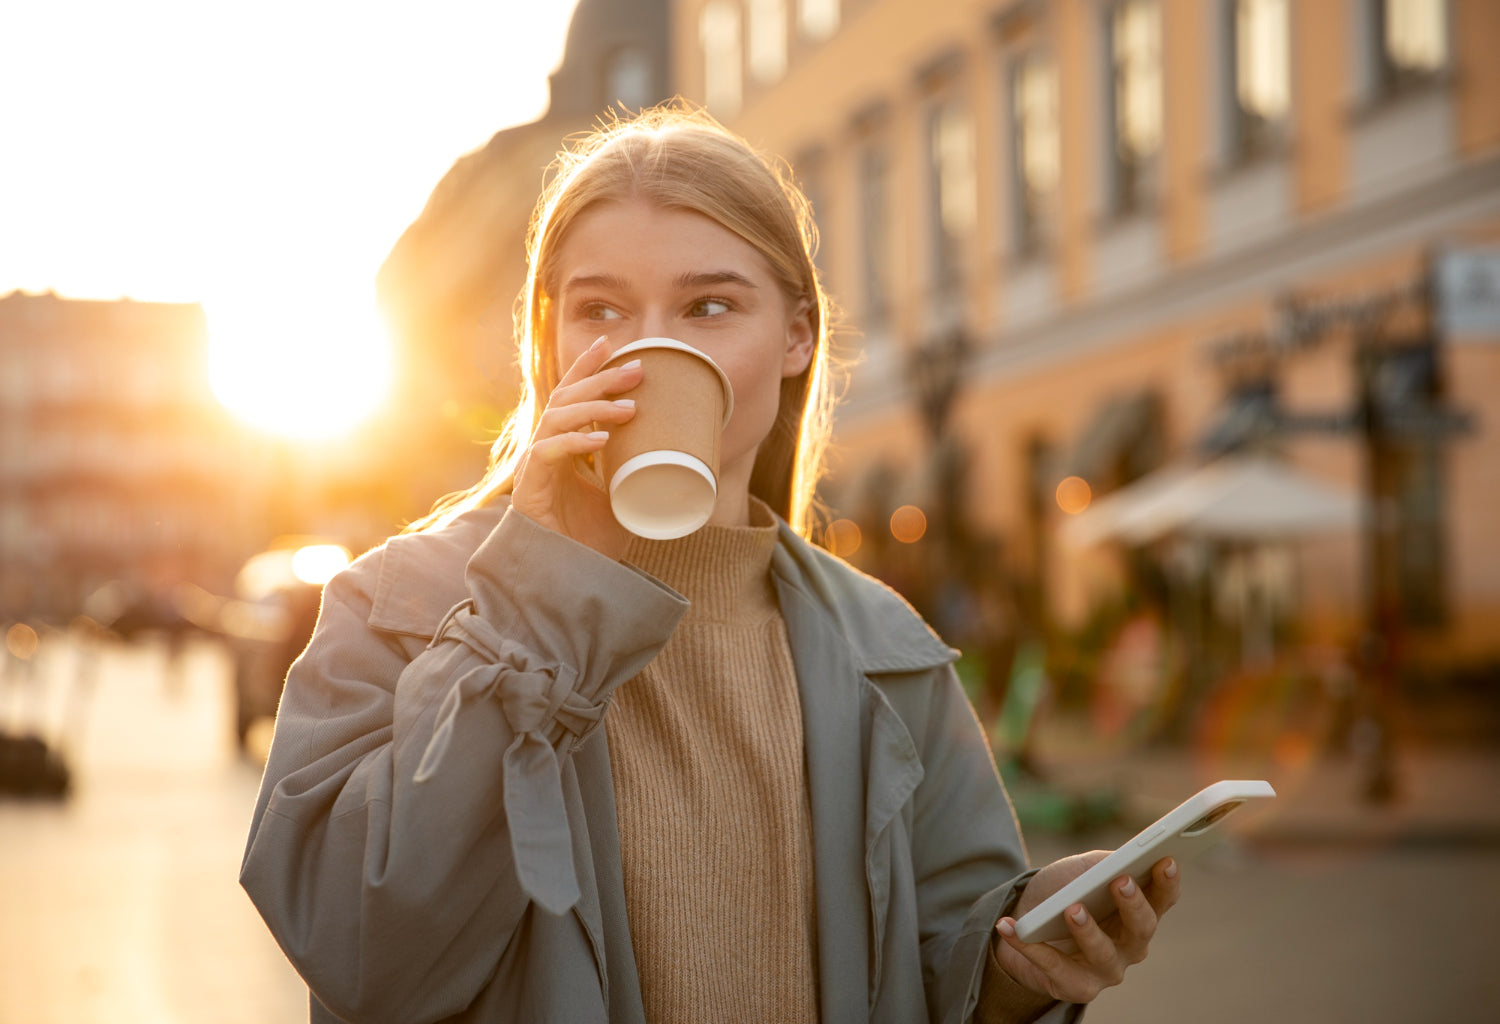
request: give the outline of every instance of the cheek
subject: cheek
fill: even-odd
[[[779,407],[780,378],[758,374],[747,381],[731,379],[735,385],[735,408],[725,435],[739,446],[748,447],[759,445],[770,431],[775,421]]]

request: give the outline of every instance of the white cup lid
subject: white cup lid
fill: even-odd
[[[708,466],[695,456],[675,450],[656,450],[638,454],[617,468],[609,483],[611,506],[616,520],[633,533],[646,539],[667,540],[689,535],[702,527],[712,515],[716,498],[716,482]]]

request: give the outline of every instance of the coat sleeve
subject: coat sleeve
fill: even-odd
[[[242,867],[241,882],[316,999],[343,1019],[433,1021],[461,1011],[484,986],[527,912],[565,914],[579,897],[561,788],[570,751],[599,723],[612,690],[637,673],[666,642],[687,604],[677,593],[509,510],[463,569],[468,597],[448,613],[432,642],[410,661],[399,639],[369,627],[374,573],[355,569],[329,583],[314,639],[290,672]]]
[[[992,930],[1030,876],[1023,838],[982,730],[951,666],[945,666],[928,702],[926,718],[912,738],[918,743],[925,773],[915,795],[913,866],[917,885],[924,973],[928,976],[932,1019],[947,1024],[988,1023],[992,1007],[981,1000],[987,967],[992,969],[989,943]],[[1080,1019],[1081,1008],[1057,1003],[1039,1019],[1052,1024]]]

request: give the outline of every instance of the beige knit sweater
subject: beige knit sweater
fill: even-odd
[[[692,604],[667,645],[642,673],[619,689],[606,716],[629,922],[647,1020],[655,1024],[725,1020],[804,1022],[817,1021],[813,868],[800,706],[790,651],[768,570],[778,530],[768,510],[756,504],[750,527],[709,527],[676,541],[633,540],[626,559],[681,592]]]

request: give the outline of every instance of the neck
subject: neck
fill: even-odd
[[[744,526],[750,523],[750,507],[749,482],[754,462],[753,455],[749,458],[741,460],[736,465],[722,467],[717,484],[717,495],[714,509],[708,524],[719,526]]]

